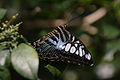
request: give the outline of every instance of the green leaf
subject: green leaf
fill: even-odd
[[[61,74],[60,70],[59,70],[55,67],[50,65],[49,63],[47,66],[44,67],[47,68],[53,75],[54,76],[59,76]]]
[[[104,36],[109,39],[111,39],[117,37],[119,34],[120,36],[120,30],[118,29],[114,26],[108,25],[108,24],[102,27]]]
[[[109,41],[106,46],[107,51],[106,49],[106,55],[104,57],[104,61],[111,61],[116,58],[114,57],[116,52],[120,50],[120,40],[116,40],[114,41]]]
[[[0,8],[0,19],[2,19],[6,13],[7,10],[2,8]]]
[[[3,66],[7,63],[10,63],[9,56],[10,58],[10,53],[9,49],[8,49],[4,46],[0,46],[0,65]]]
[[[114,40],[116,41],[111,41],[107,43],[107,51],[114,51],[114,52],[118,50],[120,50],[120,40]]]
[[[104,57],[104,61],[112,61],[116,58],[114,57],[117,51],[120,51],[120,40],[113,40],[115,41],[111,41],[107,42],[106,49],[106,53]]]
[[[0,66],[0,80],[11,80],[10,74],[9,70],[5,67],[4,66]]]
[[[38,70],[39,60],[37,52],[31,47],[23,43],[21,43],[18,47],[14,49],[11,56],[12,62],[12,64],[14,68],[18,73],[27,78],[32,79],[36,79],[37,77]]]

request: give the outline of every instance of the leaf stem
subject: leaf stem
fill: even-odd
[[[7,26],[8,26],[15,21],[17,17],[19,14],[18,13],[15,15],[11,17],[13,18],[9,20],[11,21],[8,21]]]

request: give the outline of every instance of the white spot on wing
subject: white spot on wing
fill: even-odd
[[[80,45],[79,50],[80,54],[79,52],[81,58],[83,56],[82,53],[82,49]]]
[[[58,50],[59,48],[61,50],[63,47],[65,43],[60,41],[59,41],[56,46]]]
[[[80,41],[76,41],[76,43],[80,43]]]
[[[77,47],[79,45],[77,44],[73,44]]]
[[[89,60],[91,59],[91,55],[89,53],[84,56]]]
[[[68,43],[65,48],[65,51],[69,51],[69,50],[71,46],[71,45],[72,44]]]
[[[81,48],[84,48],[84,46],[81,46]]]
[[[79,55],[77,54],[79,54],[78,49],[75,54]]]
[[[63,46],[64,45],[60,45],[59,48],[62,48]]]
[[[70,53],[74,53],[76,49],[73,45],[70,50]]]
[[[64,46],[63,45],[61,49],[64,49],[66,47]]]
[[[85,55],[85,51],[83,49],[82,52],[83,50],[83,55]]]
[[[75,39],[75,38],[73,35],[72,39],[72,43]]]
[[[93,64],[89,65],[91,66],[95,65]]]

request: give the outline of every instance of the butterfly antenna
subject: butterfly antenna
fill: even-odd
[[[80,18],[80,15],[79,15],[75,17],[74,17],[68,21],[64,24],[65,26],[66,28],[68,24],[69,24],[76,19]]]
[[[68,22],[65,23],[65,27],[67,27],[68,23],[69,24],[74,20],[80,18],[81,14],[76,16],[74,16],[75,13],[77,8],[79,7],[79,4],[75,4],[77,5],[73,6],[74,8],[69,12],[71,12],[67,17],[66,21]]]

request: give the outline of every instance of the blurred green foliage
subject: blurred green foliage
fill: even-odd
[[[2,8],[0,8],[0,18],[1,20],[4,16],[7,10]]]
[[[106,8],[107,12],[106,15],[92,24],[91,25],[99,31],[95,34],[92,34],[87,31],[82,30],[80,26],[82,25],[80,25],[68,28],[70,31],[78,36],[87,35],[91,42],[90,43],[88,47],[90,51],[91,51],[94,58],[94,63],[95,63],[93,67],[88,69],[79,67],[75,68],[72,64],[72,68],[69,64],[70,70],[71,71],[72,69],[73,73],[68,75],[72,75],[73,74],[74,76],[74,72],[77,72],[77,77],[79,77],[79,80],[118,80],[120,79],[119,75],[120,75],[120,28],[120,0],[1,0],[1,6],[2,4],[5,9],[0,9],[0,19],[2,19],[6,13],[6,9],[7,9],[7,13],[5,17],[8,18],[18,12],[20,13],[20,17],[24,20],[22,21],[31,20],[31,21],[38,20],[43,20],[48,19],[46,20],[61,19],[65,19],[69,20],[74,17],[79,16],[78,18],[82,19],[88,15],[93,13],[97,10],[102,7]],[[3,47],[0,47],[0,63],[1,65],[1,60],[5,66],[2,65],[2,67],[0,66],[0,80],[7,80],[11,79],[12,80],[16,80],[15,77],[19,80],[28,80],[25,77],[24,73],[26,74],[28,67],[25,72],[23,65],[17,67],[21,67],[19,69],[23,71],[24,72],[21,72],[16,69],[17,71],[16,73],[13,68],[9,67],[9,71],[7,66],[11,65],[11,64],[9,56],[5,56],[11,54],[11,50],[8,49],[9,47],[6,48],[5,44]],[[42,65],[39,66],[40,71],[38,73],[41,71],[44,73],[39,74],[41,80],[44,77],[48,78],[44,80],[48,80],[52,78],[49,77],[57,76],[55,75],[62,77],[63,78],[59,78],[63,80],[65,75],[66,75],[65,71],[62,68],[67,69],[62,65],[64,64],[60,64],[63,66],[53,64],[52,62],[45,67],[49,70],[47,71],[41,68]],[[48,32],[53,29],[41,29],[37,30],[38,34],[33,29],[37,24],[32,27],[33,31],[34,32],[28,30],[24,28],[20,28],[20,33],[21,33],[27,38],[29,42],[31,42],[39,36],[42,36],[48,33]],[[28,46],[28,47],[24,50],[27,50],[26,53],[23,58],[32,57],[32,55],[27,55],[30,54],[28,50],[29,49],[28,43],[25,45]],[[15,37],[16,39],[14,39],[9,36],[13,41],[12,44],[10,40],[10,42],[13,46],[16,41],[17,37]],[[27,65],[30,62],[25,59],[23,59]],[[28,79],[32,79],[29,76],[30,72],[27,76]],[[24,76],[24,77],[20,76],[17,72]],[[34,66],[34,63],[33,65],[29,64],[30,67]],[[32,69],[31,67],[31,71],[34,71],[33,67]],[[36,71],[34,75],[36,75],[37,71],[35,70]],[[61,75],[59,70],[59,69],[61,70]],[[16,74],[18,75],[16,76],[12,76]],[[76,19],[73,23],[77,21]],[[5,74],[7,75],[3,76],[1,76]],[[0,38],[2,37],[4,36],[0,36]],[[58,77],[57,78],[57,80],[59,80]],[[14,27],[13,25],[10,26]],[[17,55],[20,56],[21,58],[21,55]],[[35,33],[35,35],[32,34]],[[18,40],[17,43],[19,43]],[[31,49],[30,49],[30,50],[34,51]],[[15,52],[18,53],[20,52]],[[36,56],[36,51],[35,54]],[[24,53],[19,53],[22,54]],[[56,66],[51,66],[54,65]],[[52,74],[53,76],[50,75]]]
[[[14,66],[12,67],[20,74],[25,77],[29,79],[37,79],[38,68],[39,60],[37,52],[30,46],[28,46],[28,43],[23,36],[19,34],[18,29],[21,23],[21,22],[15,25],[13,25],[13,23],[15,20],[18,14],[16,14],[16,15],[12,17],[13,18],[8,21],[2,22],[0,26],[0,80],[11,80],[11,78],[10,73],[11,75],[10,71],[9,73],[10,67]],[[34,66],[33,64],[34,62]]]
[[[47,68],[52,74],[53,75],[57,77],[62,73],[56,68],[55,67],[48,64],[48,65],[45,66],[45,68]]]
[[[0,80],[11,80],[11,76],[9,71],[6,67],[2,66],[0,66]],[[4,76],[4,77],[3,78],[3,76]]]

